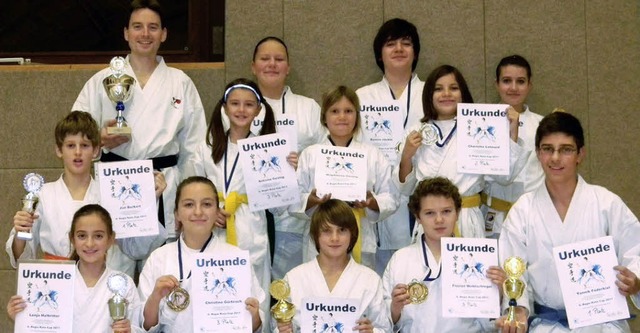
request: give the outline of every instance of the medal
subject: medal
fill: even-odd
[[[418,304],[422,303],[427,299],[429,292],[428,287],[421,281],[415,279],[410,283],[408,285],[407,292],[409,295],[409,299],[412,304]]]
[[[433,124],[429,123],[424,123],[420,128],[420,133],[422,137],[422,143],[425,145],[431,145],[435,144],[438,140],[439,139],[438,130]]]
[[[190,302],[190,295],[184,288],[178,287],[172,290],[167,297],[166,303],[168,307],[172,310],[176,312],[180,312],[184,310],[189,306]]]

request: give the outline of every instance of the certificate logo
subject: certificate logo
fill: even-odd
[[[587,257],[582,257],[584,258],[577,259],[568,263],[569,273],[571,282],[576,283],[586,289],[602,285],[606,283],[605,277],[602,271],[602,265],[595,263],[591,263]]]
[[[129,204],[134,204],[138,203],[142,201],[141,187],[140,184],[134,183],[130,180],[129,176],[125,176],[122,181],[113,179],[110,181],[111,187],[112,197],[117,199],[121,201],[123,206]]]
[[[313,322],[314,332],[323,333],[343,333],[345,326],[342,322],[337,322],[333,316],[333,313],[329,313],[328,316],[320,315],[321,316],[315,315],[313,317]]]
[[[33,304],[36,308],[37,312],[39,312],[43,309],[48,308],[52,310],[58,310],[58,298],[59,292],[54,290],[49,289],[47,281],[45,279],[41,285],[31,282],[27,283],[27,302]]]
[[[353,163],[346,160],[342,157],[327,157],[327,162],[326,167],[336,173],[351,174],[355,172]]]
[[[386,136],[392,135],[392,129],[391,131],[392,122],[388,119],[384,119],[381,113],[371,113],[364,116],[365,120],[365,126],[369,133],[373,136],[377,136],[380,134]]]
[[[265,149],[263,154],[255,153],[257,154],[251,154],[250,157],[253,170],[261,174],[262,174],[263,178],[267,178],[268,173],[281,173],[280,158],[276,156],[269,155],[267,150]]]
[[[482,117],[480,121],[471,119],[467,120],[467,135],[474,139],[478,145],[481,141],[496,142],[496,127],[486,122],[486,118]]]
[[[203,274],[204,274],[205,290],[213,294],[217,298],[224,294],[232,296],[237,296],[236,280],[233,276],[229,276],[225,273],[224,268],[220,267],[218,271],[215,270],[211,271],[204,271]]]
[[[453,256],[454,261],[453,268],[454,274],[461,279],[466,283],[473,281],[485,280],[485,274],[486,268],[484,264],[475,260],[472,252],[467,255],[457,255]]]

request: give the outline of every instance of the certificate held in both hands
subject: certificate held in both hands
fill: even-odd
[[[359,149],[334,146],[327,146],[320,149],[320,153],[321,157],[317,159],[315,169],[314,182],[316,186],[317,196],[320,197],[330,193],[334,199],[338,199],[349,202],[358,200],[362,201],[366,200],[367,179],[367,156],[366,151]]]
[[[153,169],[151,160],[134,160],[118,162],[95,163],[96,177],[100,182],[101,205],[108,210],[112,218],[114,230],[118,239],[123,238],[158,235],[159,234]]]

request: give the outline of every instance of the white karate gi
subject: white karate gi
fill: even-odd
[[[251,212],[249,205],[244,203],[239,205],[235,213],[235,221],[238,247],[249,251],[252,265],[263,290],[268,290],[271,279],[269,243],[267,232],[267,225],[265,211]],[[195,156],[189,168],[193,168],[188,173],[206,177],[214,183],[219,193],[223,193],[226,199],[231,192],[236,192],[241,195],[246,195],[245,182],[240,161],[236,163],[235,171],[231,173],[238,151],[238,146],[228,140],[227,153],[227,177],[231,177],[229,188],[225,190],[225,161],[224,157],[215,165],[211,156],[211,148],[207,146],[205,141],[201,140]],[[226,229],[219,229],[215,232],[226,240]],[[224,207],[224,202],[220,200],[220,208]],[[268,314],[268,304],[263,310]]]
[[[99,332],[112,333],[111,326],[113,322],[110,316],[108,305],[108,300],[115,294],[108,287],[107,282],[110,275],[116,273],[120,272],[107,268],[98,281],[93,287],[87,287],[79,270],[76,267],[76,274],[74,294],[73,332],[81,333],[90,332],[101,333]],[[146,332],[142,327],[141,316],[143,305],[140,300],[134,281],[127,275],[128,285],[124,298],[128,301],[127,316],[131,324],[131,332]]]
[[[111,152],[130,160],[137,160],[174,155],[178,155],[178,166],[162,169],[167,185],[163,195],[165,225],[170,238],[175,238],[174,215],[174,205],[175,191],[182,178],[181,173],[184,169],[184,166],[194,153],[198,143],[204,140],[206,133],[206,121],[203,107],[195,85],[183,71],[167,66],[162,57],[157,56],[158,65],[142,90],[137,78],[132,90],[132,97],[126,104],[123,114],[132,130],[131,140],[111,150]],[[100,71],[87,81],[71,109],[89,112],[101,127],[108,121],[115,119],[117,114],[114,103],[108,98],[102,81],[112,73],[109,68]],[[125,73],[135,78],[135,74],[128,64],[125,69]]]
[[[375,224],[391,215],[398,208],[398,191],[390,177],[392,168],[384,154],[377,148],[371,145],[359,142],[354,139],[348,147],[366,151],[367,157],[367,190],[372,192],[379,206],[379,213],[366,207],[365,215],[360,222],[362,264],[371,268],[375,268],[376,237]],[[293,205],[289,207],[290,213],[307,220],[305,227],[305,235],[307,246],[306,251],[303,244],[304,262],[314,259],[317,253],[313,240],[309,239],[310,218],[317,207],[304,211],[308,198],[312,190],[316,188],[315,181],[315,175],[317,160],[320,156],[320,150],[332,145],[326,136],[320,144],[313,145],[304,150],[300,156],[297,170],[298,180],[301,196],[301,201],[299,205]]]
[[[540,163],[535,153],[535,136],[538,125],[543,117],[541,115],[531,112],[525,104],[525,111],[519,115],[519,124],[518,137],[523,143],[524,148],[532,152],[529,156],[523,169],[517,175],[512,184],[505,186],[495,182],[489,182],[483,192],[489,197],[496,198],[509,202],[513,205],[522,194],[535,190],[544,183],[544,174]],[[483,205],[482,209],[485,215],[488,213],[493,215],[493,230],[490,234],[494,233],[499,234],[504,220],[506,217],[506,213]]]
[[[290,115],[294,115],[297,129],[297,139],[298,143],[295,152],[300,153],[308,146],[320,142],[326,135],[326,130],[320,122],[320,107],[314,99],[295,94],[286,85],[280,99],[264,98],[272,108],[277,121],[288,120]],[[302,244],[305,222],[288,214],[288,210],[279,210],[280,214],[274,214],[275,232],[275,244],[271,275],[275,279],[281,279],[291,269],[302,263]],[[265,114],[265,108],[263,107],[252,123],[251,131],[258,134],[261,129]],[[223,111],[223,124],[227,130],[229,126],[229,119]]]
[[[138,287],[143,304],[145,304],[148,298],[152,293],[158,278],[165,275],[172,275],[180,280],[180,269],[178,255],[178,242],[168,243],[152,252],[146,262],[141,274]],[[178,312],[171,310],[166,304],[166,299],[163,298],[160,303],[158,325],[151,328],[149,332],[162,332],[166,333],[177,332],[184,333],[193,331],[193,305],[189,305],[185,310]],[[200,249],[190,249],[185,243],[181,235],[182,262],[184,279],[180,285],[191,294],[198,291],[191,290],[191,281],[188,277],[195,263],[194,256],[200,253]],[[225,242],[226,241],[215,234],[203,252],[210,253],[218,253],[232,251],[236,251],[238,248]],[[251,295],[261,303],[261,309],[263,303],[270,303],[265,298],[265,293],[259,284],[252,267],[252,276]],[[260,316],[263,323],[262,327],[269,326],[265,321],[264,313],[260,309]],[[140,318],[142,324],[145,318]]]
[[[440,176],[448,178],[457,187],[462,198],[480,193],[485,186],[485,181],[494,181],[506,185],[512,182],[526,162],[530,152],[522,147],[522,142],[509,141],[510,167],[510,174],[506,176],[470,174],[459,173],[457,169],[457,129],[448,142],[442,148],[435,145],[421,145],[412,159],[413,170],[407,175],[404,183],[399,183],[399,165],[395,168],[393,180],[397,181],[401,192],[410,196],[421,179]],[[480,207],[463,208],[462,208],[458,219],[458,227],[463,237],[484,238],[485,234],[484,219]],[[434,122],[442,131],[441,143],[449,136],[455,124],[455,120],[447,120]],[[407,137],[412,130],[419,131],[420,125],[408,130]],[[400,149],[402,153],[406,139],[406,135]]]
[[[527,285],[527,292],[517,301],[519,305],[529,308],[533,302],[555,309],[565,309],[559,280],[555,270],[552,248],[563,245],[606,236],[612,236],[620,265],[624,265],[640,277],[640,223],[636,217],[618,196],[602,187],[586,183],[580,176],[564,221],[561,220],[552,202],[545,184],[532,192],[524,194],[511,209],[504,224],[499,240],[500,261],[512,256],[518,256],[526,262],[528,266],[523,278]],[[630,332],[627,321],[621,320],[614,322],[577,329],[572,332]],[[535,320],[529,332],[571,332],[560,324],[546,321]],[[640,303],[640,296],[636,295],[630,298],[636,305]]]
[[[429,290],[428,298],[422,303],[404,305],[399,320],[394,326],[394,332],[411,333],[430,333],[463,332],[467,333],[480,332],[491,332],[495,326],[489,319],[479,318],[443,318],[442,313],[442,290],[441,277],[432,281],[424,282]],[[397,284],[408,284],[415,280],[422,281],[427,275],[431,269],[431,279],[440,274],[440,265],[427,246],[425,246],[430,268],[425,263],[423,252],[423,240],[417,242],[399,250],[393,255],[384,273],[383,278],[384,297],[389,309],[392,301],[392,291]]]
[[[390,216],[377,224],[379,244],[377,254],[377,260],[376,271],[381,275],[384,270],[389,259],[394,251],[410,244],[412,231],[409,224],[410,214],[407,206],[408,202],[408,195],[403,194],[399,196],[399,205],[397,210]],[[410,90],[409,113],[407,116],[407,100],[409,92],[409,85],[404,90],[401,96],[397,97],[396,101],[400,104],[403,114],[406,119],[405,129],[419,125],[420,119],[424,116],[423,112],[422,97],[424,86],[424,82],[420,80],[416,74],[413,74],[410,83]],[[361,102],[366,100],[373,101],[384,101],[394,99],[388,82],[384,76],[381,81],[359,88],[356,92]]]
[[[391,328],[391,322],[388,309],[383,299],[382,283],[380,277],[373,271],[365,266],[358,264],[351,258],[331,292],[328,288],[321,269],[316,259],[310,261],[298,266],[286,274],[285,279],[289,284],[291,291],[289,300],[296,308],[296,314],[292,321],[294,332],[300,333],[300,315],[303,304],[302,299],[306,297],[337,298],[347,298],[356,299],[360,301],[357,317],[361,318],[365,316],[371,320],[375,333],[390,332]],[[345,330],[350,332],[352,327],[358,326],[354,323],[345,323]],[[274,319],[272,322],[273,332],[278,332],[277,324]]]
[[[44,253],[46,253],[61,257],[69,257],[71,253],[71,247],[69,237],[73,216],[78,209],[88,204],[100,204],[100,193],[99,184],[92,178],[83,200],[74,200],[71,195],[61,176],[55,181],[44,184],[38,196],[39,201],[34,214],[39,216],[34,222],[31,232],[33,237],[31,241],[27,241],[22,255],[18,258],[14,257],[12,249],[13,240],[16,235],[15,228],[12,228],[5,246],[12,267],[17,268],[17,259],[36,259],[39,246]],[[118,245],[114,244],[109,251],[107,259],[107,264],[110,268],[125,272],[132,277],[134,273],[131,259],[121,252]]]

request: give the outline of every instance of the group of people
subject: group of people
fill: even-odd
[[[461,71],[450,65],[438,66],[422,82],[415,72],[421,45],[416,27],[404,19],[391,19],[381,26],[373,42],[374,57],[383,74],[381,81],[355,90],[341,85],[324,94],[320,105],[312,99],[295,94],[285,82],[290,69],[287,45],[278,37],[266,37],[256,44],[251,67],[257,81],[241,78],[231,81],[220,94],[207,129],[203,107],[194,83],[181,71],[167,66],[157,52],[167,33],[160,4],[153,0],[134,0],[124,35],[130,47],[125,72],[136,80],[125,114],[132,136],[108,134],[107,127],[115,125],[116,112],[101,83],[111,70],[101,70],[86,83],[69,113],[55,128],[56,154],[62,160],[64,172],[58,180],[44,184],[35,213],[17,211],[6,249],[14,268],[18,260],[36,258],[39,249],[48,260],[70,259],[78,262],[74,301],[74,331],[111,332],[193,332],[193,306],[179,313],[166,304],[166,296],[179,287],[192,293],[190,274],[199,252],[250,251],[252,295],[244,301],[255,332],[299,332],[303,297],[347,298],[359,300],[358,320],[343,327],[326,327],[324,332],[475,332],[499,330],[503,332],[569,332],[557,275],[549,271],[554,246],[612,235],[620,263],[616,282],[620,292],[637,304],[640,287],[640,223],[619,197],[605,189],[584,182],[577,170],[585,155],[583,130],[577,118],[567,112],[554,112],[544,117],[530,111],[525,102],[532,87],[532,70],[526,59],[515,54],[502,59],[496,68],[496,88],[503,104],[508,104],[505,122],[509,122],[509,175],[501,176],[460,173],[457,167],[457,104],[475,102]],[[441,237],[452,237],[499,238],[499,259],[518,256],[528,264],[525,280],[529,287],[518,303],[516,320],[442,317]],[[98,185],[91,175],[92,162],[99,157],[102,162],[149,159],[153,160],[160,235],[116,240],[110,215],[101,205]],[[298,139],[286,161],[296,170],[300,193],[300,204],[251,212],[239,159],[238,139],[283,132]],[[333,198],[331,193],[318,194],[315,174],[322,150],[334,146],[367,152],[366,199],[347,203]],[[402,106],[406,138],[398,145],[397,158],[391,160],[377,147],[362,141],[360,108],[362,102],[394,102]],[[111,297],[106,278],[118,270],[129,275],[128,318],[112,322],[105,302]],[[292,322],[277,322],[269,316],[269,283],[282,278],[291,286],[289,299],[297,308]],[[582,332],[629,332],[629,325],[623,320],[575,330]],[[416,278],[430,290],[425,302],[412,304],[407,285]],[[13,319],[29,305],[18,294],[10,299],[6,308]],[[500,288],[507,277],[502,267],[489,267],[486,277]],[[435,140],[425,140],[425,126],[435,129]],[[33,241],[15,237],[18,232],[32,232]],[[137,290],[132,278],[139,276]]]

